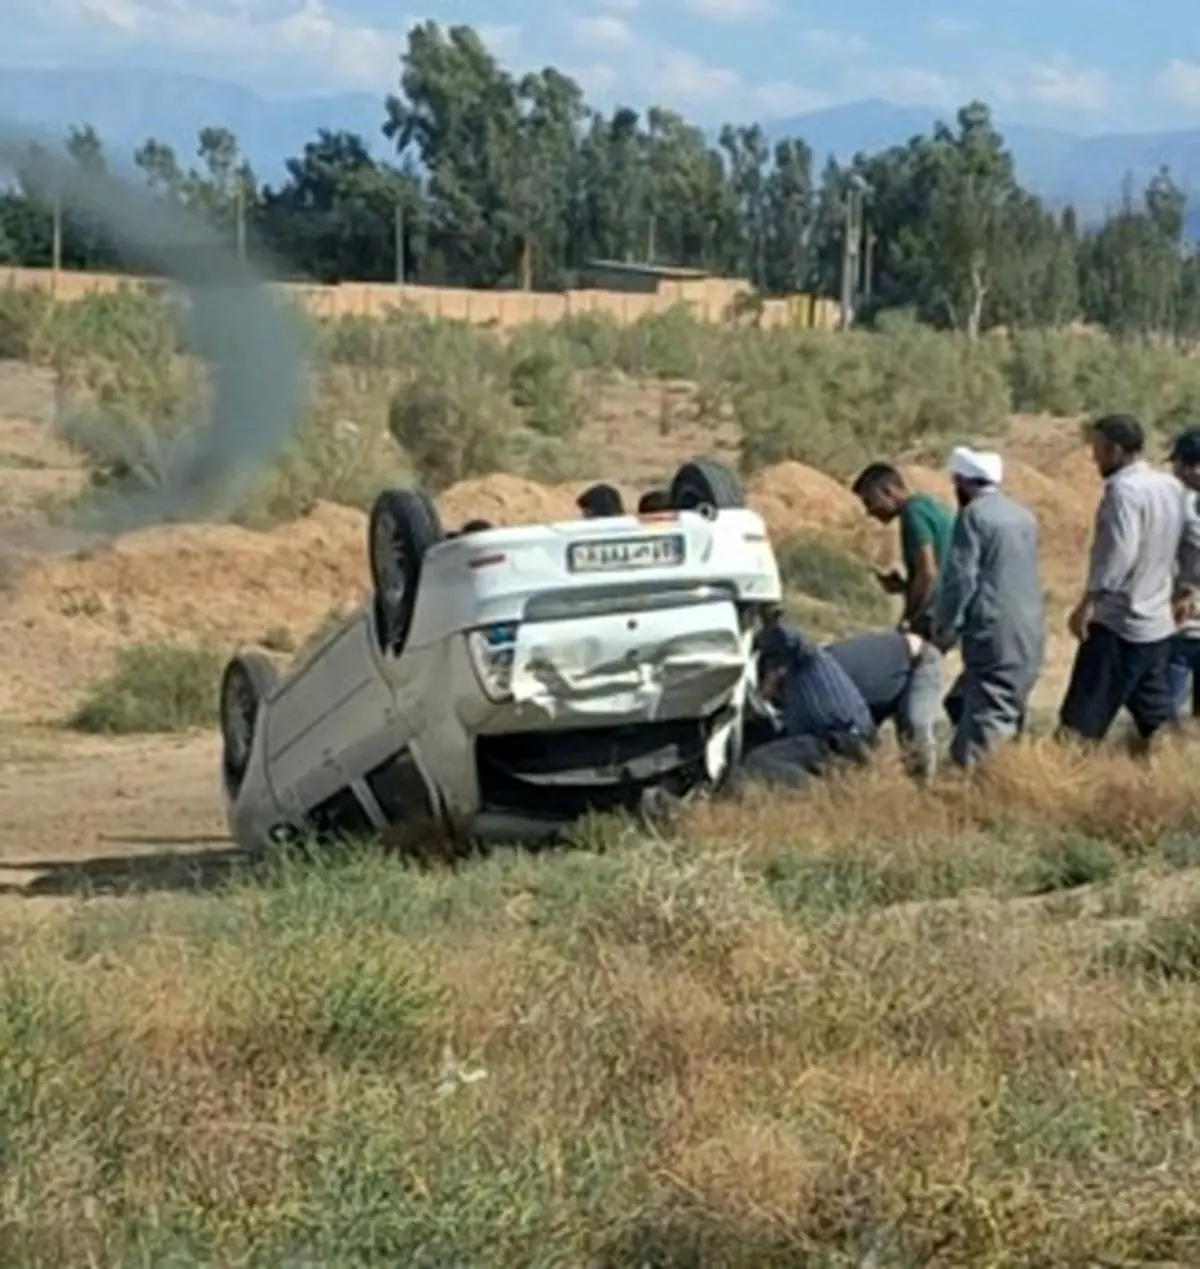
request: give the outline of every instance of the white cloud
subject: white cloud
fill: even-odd
[[[1171,59],[1156,78],[1156,88],[1160,96],[1172,104],[1186,108],[1200,108],[1200,62],[1194,62],[1181,59]]]
[[[810,28],[800,32],[799,41],[805,51],[815,56],[831,59],[841,59],[860,56],[868,51],[868,43],[862,36],[855,33],[826,28]]]
[[[394,24],[381,25],[361,21],[325,0],[18,0],[47,55],[59,59],[72,57],[74,49],[91,54],[148,54],[162,61],[181,58],[208,65],[215,73],[240,74],[265,88],[328,89],[351,88],[380,89],[396,80],[398,59],[406,47],[407,32],[417,19],[401,15]],[[485,23],[476,29],[497,57],[507,58],[519,47],[520,27]]]
[[[741,81],[737,73],[729,69],[710,65],[688,51],[681,49],[664,49],[654,56],[649,71],[650,85],[667,101],[672,103],[697,102],[711,102],[730,98],[741,90]]]
[[[926,105],[944,105],[956,96],[955,86],[948,78],[937,72],[915,67],[901,67],[868,73],[864,78],[863,87],[866,92],[897,104]]]
[[[766,83],[752,90],[754,102],[769,119],[804,113],[821,109],[831,104],[831,99],[828,94],[817,90],[807,89],[789,82],[781,81]]]
[[[589,97],[605,97],[616,87],[620,79],[620,75],[614,67],[606,63],[597,62],[583,65],[569,65],[562,68],[563,73],[573,79]]]
[[[984,96],[1000,104],[1035,102],[1046,106],[1091,114],[1101,112],[1110,102],[1112,87],[1108,75],[1101,69],[1080,67],[1064,55],[1046,61],[1020,64],[999,70],[987,77]]]
[[[763,18],[772,14],[775,10],[774,0],[683,0],[686,7],[696,15],[713,21],[728,22],[739,22]]]
[[[621,50],[633,47],[637,40],[633,31],[627,22],[611,13],[600,13],[589,16],[576,16],[568,19],[568,27],[572,38],[579,46],[592,50]]]
[[[1035,64],[1028,69],[1023,94],[1042,104],[1063,107],[1084,112],[1098,112],[1108,104],[1110,94],[1110,81],[1104,70],[1076,66],[1069,58],[1059,57],[1047,62]]]

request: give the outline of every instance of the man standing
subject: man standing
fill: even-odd
[[[913,775],[924,782],[935,774],[937,756],[935,726],[941,700],[941,657],[936,648],[913,633],[888,630],[866,633],[826,645],[826,651],[840,665],[858,689],[870,711],[876,727],[892,720]]]
[[[904,595],[904,607],[899,628],[926,635],[936,593],[940,568],[949,552],[955,519],[953,511],[931,495],[909,491],[900,472],[892,465],[876,463],[865,468],[853,482],[852,491],[862,503],[868,515],[882,524],[899,523],[903,573],[895,571],[878,577],[889,594]]]
[[[1193,537],[1183,484],[1172,474],[1154,469],[1144,460],[1144,432],[1135,418],[1116,413],[1099,419],[1091,428],[1092,455],[1105,485],[1097,510],[1085,593],[1069,617],[1069,631],[1080,641],[1060,714],[1060,733],[1089,741],[1103,740],[1122,707],[1129,710],[1140,738],[1147,743],[1161,728],[1174,723],[1178,715],[1170,687],[1169,662],[1176,622],[1173,601],[1178,583],[1189,584],[1194,571],[1189,554]]]
[[[1178,716],[1182,717],[1187,707],[1190,687],[1191,712],[1194,717],[1200,717],[1200,589],[1189,585],[1186,578],[1179,578],[1174,597],[1177,630],[1172,639],[1169,668],[1171,692]],[[1191,521],[1200,515],[1196,495],[1200,488],[1200,427],[1193,427],[1180,434],[1173,443],[1171,454],[1174,474],[1185,487],[1186,513]],[[1195,532],[1194,528],[1189,531],[1189,542]],[[1185,548],[1184,569],[1188,566]]]
[[[876,734],[871,712],[855,684],[830,653],[776,619],[769,621],[756,639],[760,693],[778,712],[779,736],[747,752],[741,768],[745,776],[796,788],[803,787],[839,760],[865,762],[874,743]]]
[[[958,447],[952,453],[949,467],[959,508],[951,548],[940,578],[933,622],[934,640],[944,652],[958,643],[964,668],[945,701],[954,726],[950,757],[956,765],[967,767],[1022,731],[1028,702],[1041,669],[1044,653],[1044,602],[1038,563],[1038,530],[1035,516],[1000,490],[1004,466],[999,454]]]

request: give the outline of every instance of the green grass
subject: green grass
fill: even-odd
[[[128,646],[119,651],[113,672],[93,687],[70,719],[70,726],[79,731],[99,734],[168,733],[216,725],[218,709],[218,689],[225,658],[216,650],[159,643]]]
[[[710,843],[634,841],[614,828],[605,854],[497,855],[459,871],[415,871],[369,849],[278,853],[232,873],[219,891],[76,903],[5,941],[0,968],[0,1153],[7,1180],[0,1249],[5,1265],[532,1265],[834,1266],[853,1263],[964,1263],[1196,1256],[1200,1157],[1184,1119],[1163,1109],[1200,1017],[1200,982],[1180,936],[1173,936],[1169,997],[1147,994],[1129,973],[1110,974],[1108,996],[1047,925],[955,908],[956,895],[1008,895],[1037,842],[976,832],[953,863],[944,845],[913,834],[901,856],[878,840],[841,859],[799,842],[771,859]],[[1063,1028],[1058,1009],[1084,1011],[1081,1025]]]
[[[824,540],[814,533],[790,536],[775,544],[776,556],[785,590],[836,608],[840,619],[860,625],[887,624],[891,608],[889,600],[868,566],[856,555]]]

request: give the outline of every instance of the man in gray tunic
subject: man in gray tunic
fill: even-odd
[[[1031,512],[1002,492],[1003,462],[998,454],[958,446],[952,454],[949,467],[959,508],[950,552],[941,575],[934,619],[934,640],[944,651],[958,643],[964,667],[945,702],[954,726],[950,757],[957,766],[968,767],[1022,731],[1029,699],[1043,664],[1046,619],[1038,560],[1038,526]]]

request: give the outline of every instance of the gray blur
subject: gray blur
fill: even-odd
[[[195,354],[205,363],[210,385],[209,415],[163,438],[155,463],[160,479],[156,487],[121,496],[104,490],[85,500],[67,528],[77,543],[167,521],[210,518],[230,508],[278,458],[293,432],[301,402],[302,329],[299,321],[262,285],[263,275],[236,255],[200,218],[117,177],[85,172],[59,148],[47,147],[42,139],[0,125],[0,175],[34,171],[39,195],[60,200],[64,214],[88,221],[151,272],[178,285],[183,330]],[[95,435],[115,427],[98,414],[84,420],[83,427]],[[29,162],[32,144],[42,148],[36,163]]]

